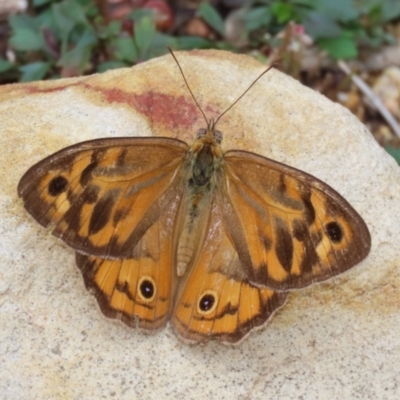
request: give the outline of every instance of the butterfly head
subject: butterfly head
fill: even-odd
[[[220,145],[222,141],[223,137],[223,135],[221,131],[215,129],[216,121],[214,121],[214,119],[209,120],[211,121],[207,121],[207,128],[202,128],[197,131],[196,138],[197,139],[209,144]]]

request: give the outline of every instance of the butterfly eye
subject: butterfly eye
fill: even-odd
[[[138,285],[138,292],[141,299],[143,301],[147,303],[152,301],[154,299],[156,292],[156,285],[154,279],[149,276],[144,276],[139,280]]]
[[[218,297],[215,291],[207,290],[209,291],[204,292],[200,297],[197,306],[197,310],[199,314],[205,315],[209,314],[213,312],[217,306],[218,302]]]
[[[223,136],[223,135],[221,131],[215,130],[214,133],[214,137],[215,141],[219,144],[222,142]]]
[[[343,235],[342,229],[338,223],[336,222],[329,222],[325,227],[326,233],[333,243],[340,243],[342,239]]]
[[[51,196],[55,197],[59,195],[65,191],[67,187],[68,183],[67,179],[60,175],[52,179],[48,185],[48,191]]]
[[[196,139],[199,139],[205,136],[207,131],[207,129],[203,128],[202,128],[198,130],[196,135]]]

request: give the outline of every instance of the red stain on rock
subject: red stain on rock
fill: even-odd
[[[136,105],[136,109],[157,123],[161,123],[167,127],[172,129],[177,127],[188,128],[192,127],[198,116],[198,110],[196,106],[192,101],[188,102],[183,96],[175,96],[153,92],[148,92],[140,95],[134,95]]]
[[[94,90],[103,94],[107,103],[117,103],[127,105],[133,108],[136,108],[136,104],[134,100],[134,96],[132,93],[128,93],[119,89],[115,88],[109,89],[104,89],[87,85],[87,86],[90,90]]]
[[[32,94],[41,93],[50,93],[60,91],[73,86],[80,87],[84,87],[84,91],[100,93],[106,103],[112,104],[116,103],[130,107],[145,116],[154,123],[161,124],[168,129],[181,128],[186,129],[190,129],[200,116],[200,112],[194,102],[190,98],[189,100],[182,95],[176,96],[149,90],[149,91],[138,94],[134,93],[129,93],[117,88],[104,88],[93,86],[90,84],[82,82],[77,83],[62,85],[55,87],[43,88],[33,85],[28,86],[26,91]],[[211,111],[208,105],[204,110]]]
[[[167,128],[173,129],[178,127],[187,128],[191,127],[198,117],[198,111],[196,105],[192,102],[187,100],[182,96],[176,96],[150,91],[139,94],[131,93],[127,93],[115,88],[103,92],[108,102],[113,103],[119,103],[126,104],[144,115],[155,123],[163,124]]]

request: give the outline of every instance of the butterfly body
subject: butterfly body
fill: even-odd
[[[218,130],[216,134],[211,121],[211,125],[206,129],[201,129],[197,134],[197,139],[190,148],[187,153],[185,165],[183,169],[183,179],[186,183],[186,188],[183,197],[183,208],[179,214],[185,216],[182,231],[179,236],[177,270],[178,276],[182,276],[191,260],[193,259],[195,249],[201,247],[197,244],[204,239],[204,230],[200,222],[208,219],[208,215],[212,199],[213,190],[221,184],[221,177],[223,165],[223,154],[220,145],[222,139],[222,135]]]

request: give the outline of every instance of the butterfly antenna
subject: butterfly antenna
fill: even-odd
[[[198,108],[201,112],[206,122],[207,126],[209,126],[209,122],[206,116],[195,97],[188,83],[181,67],[171,48],[167,47],[169,51],[174,59],[180,71],[186,85],[192,97]]]
[[[272,64],[255,79],[251,84],[235,101],[221,114],[220,113],[219,117],[215,120],[214,127],[221,118],[223,116],[234,106],[240,101],[242,97],[244,97],[247,92],[255,85],[258,80],[272,68],[276,66],[278,63],[277,64],[276,62]]]

